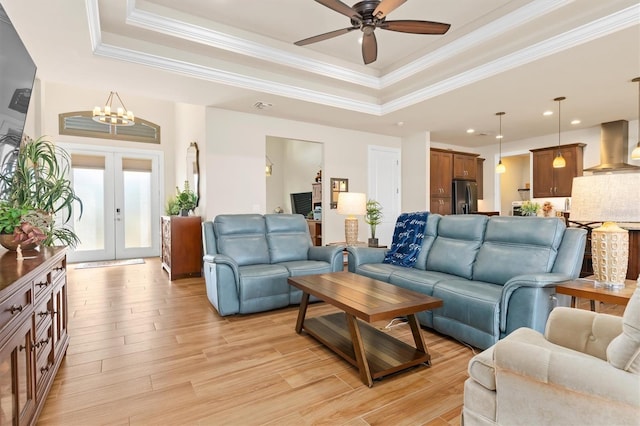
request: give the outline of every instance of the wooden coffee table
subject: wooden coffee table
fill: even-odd
[[[323,274],[292,277],[288,279],[289,284],[303,291],[295,331],[300,334],[303,330],[358,368],[362,382],[371,388],[374,379],[420,364],[430,365],[430,357],[415,313],[442,306],[442,300],[349,272],[337,272]],[[411,346],[367,324],[376,321],[392,319],[399,316],[406,316],[411,329],[416,348]],[[310,294],[340,309],[345,312],[316,317],[306,318]]]

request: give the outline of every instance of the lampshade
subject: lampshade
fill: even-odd
[[[366,194],[362,193],[348,192],[340,192],[338,198],[337,211],[339,214],[351,216],[360,215],[366,214]]]
[[[572,187],[570,220],[581,222],[603,222],[607,221],[620,222],[640,222],[640,173],[617,173],[615,174],[596,174],[574,178]]]
[[[560,150],[561,132],[561,101],[565,100],[565,97],[558,97],[553,100],[558,102],[558,149],[557,154],[552,163],[553,168],[562,168],[566,167],[566,161],[562,155]]]
[[[615,174],[596,174],[588,176],[577,177],[573,179],[570,219],[577,222],[592,222],[603,223],[600,227],[591,230],[591,247],[592,263],[595,279],[606,286],[616,288],[624,286],[628,266],[629,248],[629,242],[628,231],[619,227],[615,222],[640,222],[640,173],[619,173]]]
[[[337,210],[339,214],[346,215],[345,222],[345,238],[346,244],[351,246],[357,244],[358,232],[358,219],[355,218],[355,215],[362,215],[366,214],[366,194],[362,193],[344,192],[340,192],[338,196],[338,201]]]

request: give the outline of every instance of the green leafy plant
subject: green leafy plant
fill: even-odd
[[[179,211],[191,211],[196,207],[197,203],[197,197],[195,193],[190,189],[189,182],[185,181],[184,185],[184,189],[181,191],[177,185],[176,188],[176,197],[175,201]]]
[[[72,218],[74,206],[79,209],[79,219],[82,215],[83,207],[81,199],[76,195],[71,182],[68,178],[71,171],[71,160],[69,155],[66,151],[41,137],[35,140],[29,140],[20,147],[13,175],[5,174],[0,175],[5,191],[6,202],[13,210],[5,210],[11,215],[15,215],[18,209],[22,211],[19,227],[22,229],[23,223],[42,231],[44,238],[37,237],[44,246],[52,246],[57,242],[74,247],[80,242],[79,238],[68,225]],[[0,232],[8,232],[8,222],[0,222]],[[22,232],[14,227],[13,232]]]
[[[175,197],[171,197],[167,202],[166,206],[165,207],[165,213],[168,215],[179,215],[180,213],[180,209],[178,205],[177,201]]]
[[[15,207],[7,201],[0,201],[0,234],[9,234],[13,233],[16,228],[20,226],[22,216],[30,211],[29,210],[21,207]]]
[[[383,215],[382,214],[382,205],[377,201],[371,199],[367,201],[366,208],[366,213],[364,217],[365,222],[370,226],[371,231],[371,235],[375,240],[376,226],[381,223]]]
[[[532,216],[537,215],[538,211],[540,210],[540,206],[539,203],[535,202],[528,201],[524,201],[521,207],[521,211],[523,215]]]

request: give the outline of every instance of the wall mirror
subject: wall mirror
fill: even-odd
[[[348,179],[342,178],[330,178],[331,195],[331,199],[330,208],[333,209],[337,209],[338,196],[340,192],[348,192]]]
[[[198,206],[199,202],[200,195],[199,164],[199,152],[198,147],[196,142],[191,142],[187,150],[186,161],[186,176],[189,183],[191,189],[193,190],[197,197],[196,206]]]

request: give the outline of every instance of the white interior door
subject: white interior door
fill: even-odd
[[[379,202],[382,206],[382,221],[376,228],[376,236],[379,240],[379,245],[386,245],[390,247],[393,235],[394,228],[397,218],[400,214],[401,202],[401,181],[400,158],[400,150],[391,148],[375,146],[369,146],[368,153],[368,199],[373,199]],[[368,229],[368,237],[371,233]]]
[[[83,213],[80,219],[78,208],[74,213],[73,227],[82,242],[74,249],[69,251],[68,256],[69,262],[81,262],[159,256],[160,181],[160,165],[163,153],[143,151],[110,151],[106,149],[69,147],[64,147],[70,153],[72,160],[72,180],[75,191],[83,202]]]

